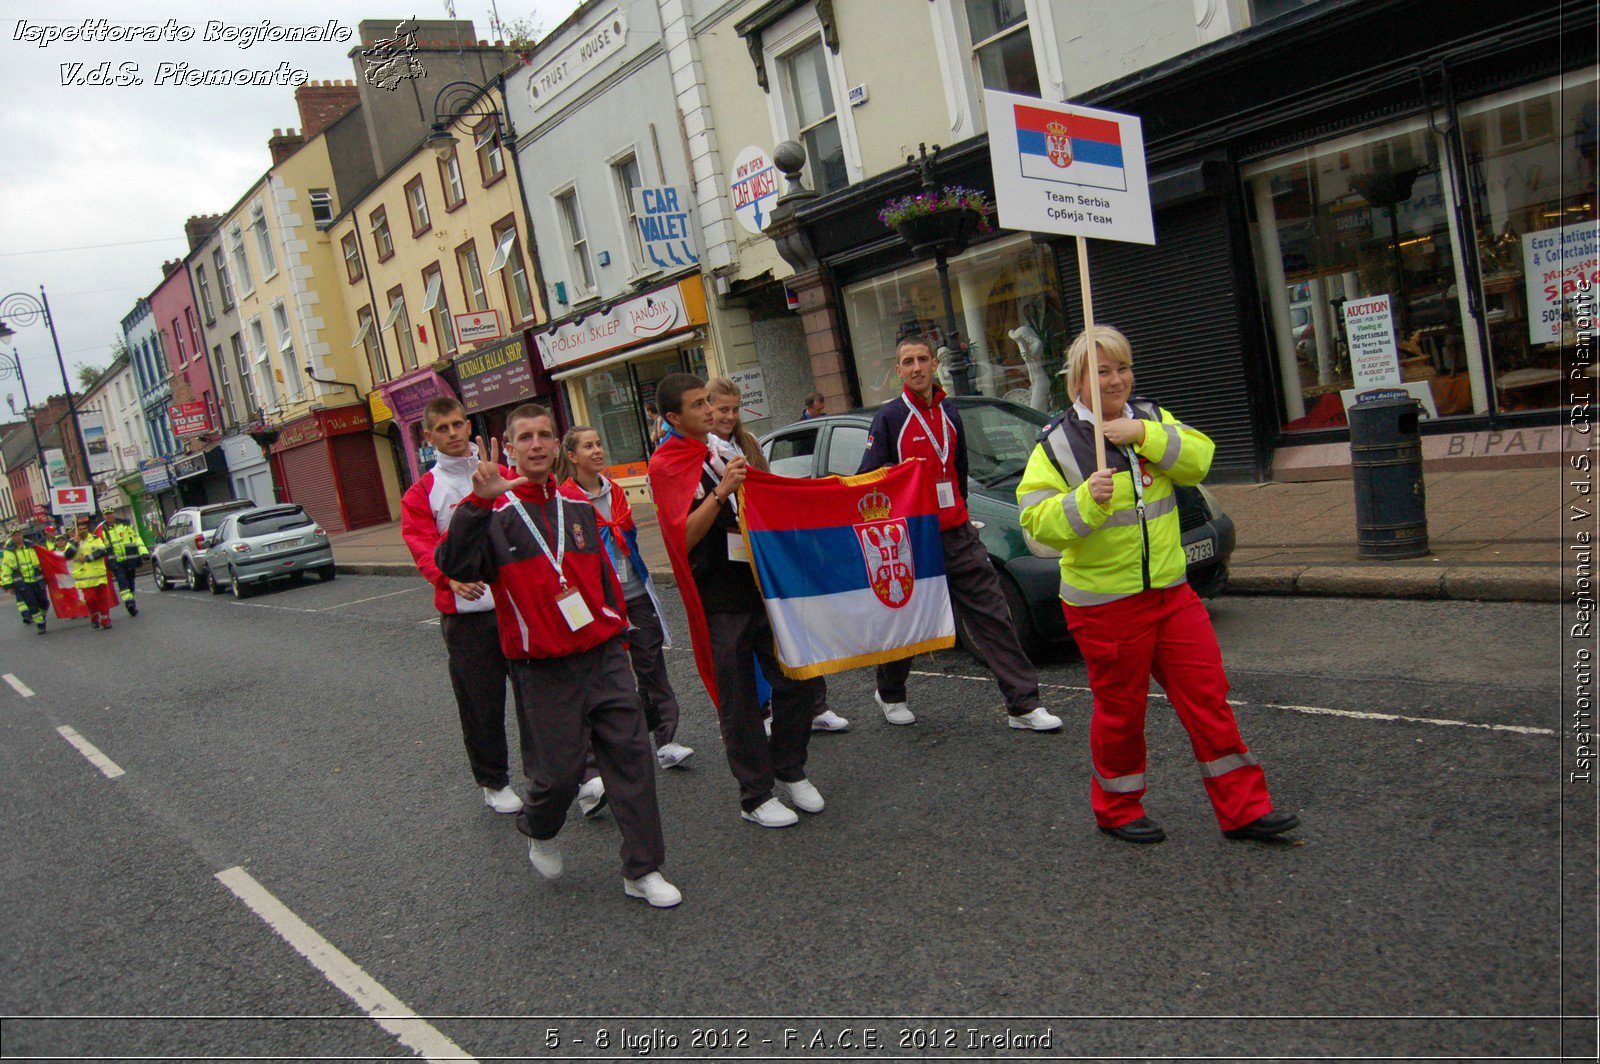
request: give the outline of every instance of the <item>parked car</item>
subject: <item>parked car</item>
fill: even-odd
[[[1070,642],[1059,598],[1059,565],[1056,557],[1036,556],[1025,541],[1014,491],[1048,416],[1027,406],[985,397],[960,397],[952,400],[964,423],[969,465],[969,512],[997,572],[1022,646],[1032,657],[1049,645]],[[801,477],[855,474],[865,449],[873,410],[856,410],[795,422],[766,435],[760,441],[774,474]],[[1235,544],[1234,524],[1206,488],[1176,487],[1176,496],[1190,583],[1203,598],[1219,594],[1227,583],[1227,565]],[[962,633],[963,644],[970,648],[972,642]]]
[[[236,598],[243,598],[273,579],[298,576],[313,570],[324,582],[336,578],[336,569],[328,535],[299,505],[285,504],[250,509],[225,516],[205,557],[212,592],[217,595],[230,588]]]
[[[206,586],[208,577],[204,554],[222,521],[230,514],[255,507],[254,501],[244,499],[204,506],[179,509],[167,522],[165,535],[152,552],[152,564],[154,580],[158,588],[165,591],[182,582],[191,590],[198,591]]]

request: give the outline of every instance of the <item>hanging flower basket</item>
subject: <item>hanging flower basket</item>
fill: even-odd
[[[926,255],[942,252],[948,255],[963,251],[973,236],[991,232],[988,216],[992,209],[983,192],[957,187],[947,187],[941,190],[925,192],[889,201],[880,212],[880,221],[897,231],[917,254]]]

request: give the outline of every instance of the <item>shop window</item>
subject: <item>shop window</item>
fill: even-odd
[[[1484,410],[1473,333],[1465,330],[1465,282],[1456,269],[1447,173],[1425,119],[1408,120],[1247,165],[1244,171],[1268,333],[1277,357],[1284,428],[1288,432],[1346,426],[1344,393],[1356,387],[1342,309],[1349,303],[1388,295],[1395,348],[1394,364],[1378,368],[1404,382],[1421,382],[1439,417]]]
[[[621,365],[586,376],[582,381],[591,425],[600,433],[606,449],[608,462],[614,464],[643,460],[649,455],[645,443],[643,409],[631,379],[628,366]]]
[[[1553,408],[1561,402],[1560,350],[1576,343],[1577,297],[1580,274],[1592,285],[1600,281],[1595,271],[1596,81],[1592,72],[1548,81],[1461,105],[1460,128],[1478,230],[1475,237],[1482,281],[1489,375],[1497,409],[1512,411]],[[1591,290],[1589,312],[1592,318],[1594,294]]]
[[[380,262],[384,261],[393,256],[394,252],[394,247],[389,224],[387,220],[386,208],[381,207],[369,214],[369,221],[370,233]]]
[[[826,48],[819,37],[805,47],[784,57],[781,61],[786,99],[794,134],[806,149],[808,175],[815,190],[824,195],[848,186],[849,180],[837,114],[837,106],[828,68]]]
[[[1250,0],[1250,7],[1252,18],[1252,25],[1257,25],[1265,21],[1282,16],[1309,5],[1315,0]]]
[[[222,310],[225,312],[233,308],[235,301],[234,293],[223,250],[219,248],[213,250],[212,255],[213,267],[217,277]]]
[[[453,356],[457,350],[457,342],[450,312],[442,281],[442,274],[436,266],[424,273],[425,295],[422,311],[430,316],[440,353],[446,356]]]
[[[1025,236],[984,245],[949,261],[951,290],[957,324],[970,351],[973,392],[1011,401],[1043,411],[1061,410],[1066,403],[1064,385],[1059,376],[1068,342],[1052,255]],[[845,287],[844,304],[863,405],[876,406],[900,393],[902,385],[895,371],[896,344],[908,335],[925,336],[941,347],[945,342],[943,301],[934,265],[921,264]],[[941,361],[940,384],[949,391],[948,356]]]
[[[555,196],[557,210],[569,248],[569,271],[576,285],[581,283],[581,296],[595,291],[595,279],[590,260],[588,244],[575,188],[568,188]]]
[[[974,64],[981,87],[1036,97],[1040,95],[1040,86],[1024,0],[965,0],[965,8]]]

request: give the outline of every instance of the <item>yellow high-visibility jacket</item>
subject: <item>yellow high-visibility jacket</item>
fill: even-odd
[[[1147,421],[1145,437],[1137,446],[1123,449],[1107,444],[1107,466],[1115,471],[1113,497],[1104,507],[1089,495],[1086,476],[1095,469],[1093,415],[1080,403],[1050,423],[1042,433],[1017,488],[1023,531],[1038,543],[1061,552],[1061,600],[1076,606],[1096,606],[1148,590],[1177,586],[1187,578],[1174,486],[1200,484],[1209,470],[1216,446],[1206,435],[1180,421],[1151,401],[1134,397],[1127,404],[1126,416]]]
[[[109,546],[113,558],[119,561],[135,560],[147,555],[148,551],[137,531],[132,525],[124,522],[105,526],[102,534]]]
[[[73,575],[76,586],[81,587],[93,586],[106,583],[108,578],[105,560],[109,552],[107,542],[97,534],[92,533],[68,547],[63,556],[73,560]]]
[[[13,548],[6,546],[0,554],[0,587],[10,587],[14,583],[35,583],[44,581],[44,573],[33,546],[25,544],[22,548]]]

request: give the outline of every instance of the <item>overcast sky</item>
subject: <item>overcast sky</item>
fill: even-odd
[[[157,67],[164,62],[202,68],[273,70],[285,62],[315,81],[357,78],[349,52],[358,42],[359,21],[448,18],[444,0],[404,0],[397,4],[335,0],[286,0],[221,4],[196,0],[0,1],[0,294],[47,289],[69,374],[76,364],[107,365],[124,315],[161,280],[160,263],[188,253],[182,225],[189,216],[224,211],[271,165],[266,143],[274,128],[300,127],[292,85],[229,87],[156,86]],[[154,43],[73,42],[29,39],[30,27],[79,26],[87,19],[103,19],[115,26],[176,24],[194,29],[192,40]],[[454,0],[455,17],[474,21],[479,39],[491,39],[491,1],[505,24],[529,18],[548,33],[579,5],[578,0]],[[331,19],[352,33],[344,43],[203,42],[208,21],[259,28],[263,18],[273,27],[321,25]],[[42,320],[21,328],[6,347],[19,351],[34,401],[62,390],[48,331]],[[112,75],[131,62],[145,85],[63,85],[63,65],[84,64],[70,73],[81,77],[108,61]],[[9,391],[22,401],[16,380],[0,380],[0,404]]]

